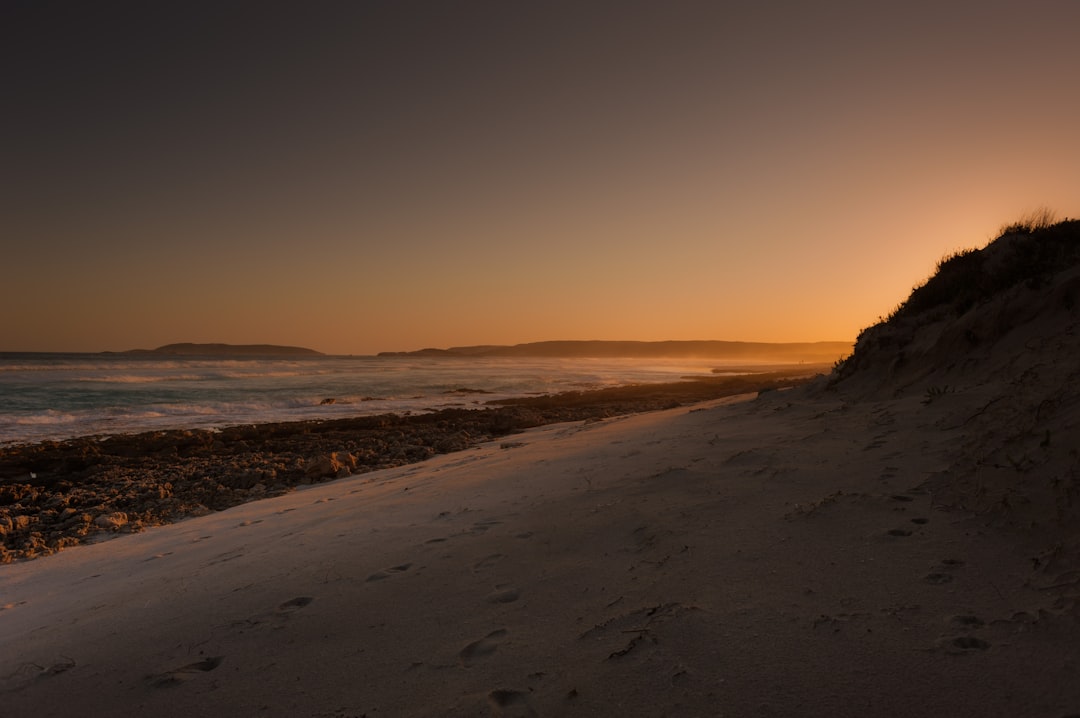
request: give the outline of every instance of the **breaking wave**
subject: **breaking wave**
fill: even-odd
[[[43,355],[33,358],[0,355],[0,393],[6,398],[0,409],[0,444],[176,428],[210,428],[249,423],[337,418],[380,413],[424,412],[449,407],[476,408],[493,399],[617,385],[677,380],[688,374],[708,375],[715,363],[678,361],[523,359],[421,359],[410,357],[333,357],[299,360],[180,360],[123,359],[85,355]]]

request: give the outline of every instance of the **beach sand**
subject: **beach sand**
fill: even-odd
[[[5,715],[310,716],[1064,716],[1080,714],[1080,575],[1062,550],[1061,534],[1019,525],[1011,511],[976,511],[940,494],[941,486],[986,435],[986,386],[878,397],[827,387],[824,378],[812,385],[633,415],[543,426],[454,454],[299,489],[289,494],[0,568],[0,704]],[[1075,406],[1056,415],[1054,446],[1066,457],[1077,427]]]

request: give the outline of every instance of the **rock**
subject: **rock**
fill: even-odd
[[[340,463],[334,460],[332,456],[325,456],[307,461],[305,468],[305,476],[309,479],[336,476],[337,472],[342,468]]]
[[[334,398],[324,398],[320,403],[320,405],[332,405],[336,403],[336,399]]]
[[[357,467],[357,458],[348,452],[339,452],[341,451],[332,453],[332,458],[338,461],[345,467],[349,469],[350,473],[355,471]]]
[[[128,522],[128,517],[126,513],[122,512],[114,512],[112,513],[99,515],[94,521],[94,525],[100,528],[112,530],[118,530]]]
[[[46,555],[52,552],[47,550],[45,539],[40,532],[33,532],[25,542],[22,547],[23,553],[31,555],[43,554]]]
[[[263,481],[263,473],[258,471],[247,471],[224,476],[222,479],[222,483],[229,488],[236,489],[247,490]]]
[[[434,447],[437,452],[442,453],[449,453],[466,449],[471,445],[471,438],[469,434],[463,430],[458,433],[435,439]]]
[[[308,479],[333,478],[338,478],[351,475],[357,466],[356,459],[353,455],[347,452],[335,452],[327,456],[324,456],[309,460],[305,468],[305,475]]]
[[[33,486],[26,484],[13,483],[4,486],[0,486],[0,505],[9,505],[21,502],[34,501],[39,493]]]

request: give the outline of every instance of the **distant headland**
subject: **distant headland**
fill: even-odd
[[[799,343],[774,343],[708,340],[696,341],[546,341],[505,346],[501,345],[487,345],[418,350],[409,352],[382,352],[378,356],[483,357],[607,358],[697,358],[748,360],[781,360],[791,362],[832,362],[851,352],[853,343],[831,341]]]
[[[324,356],[321,352],[306,348],[300,347],[260,344],[252,345],[236,345],[216,343],[173,343],[149,350],[143,349],[138,349],[121,352],[122,354],[180,356],[258,356],[262,357],[271,356]]]

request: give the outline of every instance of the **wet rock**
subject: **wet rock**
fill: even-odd
[[[14,483],[3,486],[0,486],[0,505],[10,505],[28,499],[32,500],[37,495],[34,487],[28,484],[18,483]]]
[[[128,523],[128,517],[126,513],[122,512],[114,512],[112,513],[99,515],[94,521],[94,525],[100,528],[111,530],[118,530]]]
[[[249,490],[263,480],[263,472],[256,472],[246,471],[236,473],[222,478],[222,484],[229,488],[243,490]]]
[[[325,456],[317,457],[308,461],[304,471],[306,478],[313,480],[327,478],[340,478],[351,475],[357,468],[356,458],[351,453],[339,451]]]
[[[335,477],[345,467],[332,455],[316,457],[308,461],[305,467],[305,476],[308,480]]]
[[[339,451],[332,454],[332,458],[341,464],[341,466],[348,469],[350,473],[355,471],[357,467],[357,461],[355,456],[348,452]]]
[[[472,438],[465,430],[448,436],[444,437],[435,440],[434,445],[435,450],[439,453],[450,453],[467,449],[471,444]]]

